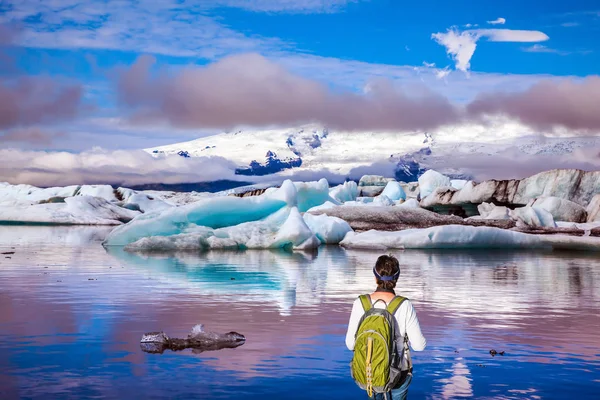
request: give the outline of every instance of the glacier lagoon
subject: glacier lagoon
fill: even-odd
[[[263,398],[266,393],[291,399],[316,398],[367,398],[349,377],[348,363],[352,354],[344,346],[344,334],[354,296],[372,289],[371,267],[379,252],[344,249],[337,246],[321,246],[316,252],[246,251],[175,252],[158,254],[128,253],[117,247],[105,250],[101,244],[111,228],[2,226],[0,232],[1,253],[0,269],[0,398],[190,398],[245,399]],[[416,374],[410,389],[411,398],[499,397],[504,398],[595,398],[600,387],[600,260],[595,253],[494,251],[405,251],[394,251],[403,266],[398,291],[413,300],[428,344],[426,351],[413,354]],[[198,322],[215,331],[244,333],[248,341],[240,348],[195,354],[189,350],[159,355],[142,353],[139,344],[142,333],[160,329],[182,338]],[[505,351],[505,355],[492,357],[489,350]]]

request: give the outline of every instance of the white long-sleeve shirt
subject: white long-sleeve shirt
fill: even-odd
[[[422,333],[415,310],[411,302],[407,299],[401,305],[394,315],[395,319],[397,336],[397,348],[402,350],[405,333],[408,337],[410,346],[414,351],[421,351],[425,349],[426,345],[426,340]],[[357,331],[360,320],[364,314],[364,310],[361,302],[358,297],[354,302],[348,326],[346,337],[346,344],[349,350],[353,350],[355,343],[355,335]],[[374,307],[384,309],[387,305],[384,301],[380,300],[375,302]],[[402,370],[408,369],[407,359],[407,355],[404,353],[402,361]]]

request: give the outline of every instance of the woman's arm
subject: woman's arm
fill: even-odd
[[[361,318],[364,312],[362,305],[358,298],[354,301],[348,325],[348,329],[346,335],[346,340],[345,338],[346,345],[349,350],[353,350],[355,342],[355,335]]]
[[[405,319],[406,332],[408,336],[411,348],[415,351],[421,351],[425,349],[426,345],[426,340],[422,333],[416,313],[416,312],[411,302],[408,300],[404,302],[407,306],[406,318]]]

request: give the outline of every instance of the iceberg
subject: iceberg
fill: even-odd
[[[479,218],[484,219],[489,219],[504,220],[511,219],[510,213],[510,209],[504,206],[497,206],[491,203],[484,203],[486,202],[480,204],[477,208],[479,213]],[[476,217],[470,217],[473,218],[478,218]]]
[[[159,198],[157,195],[153,196],[142,192],[138,192],[134,190],[125,188],[118,188],[117,191],[123,200],[123,206],[128,207],[137,206],[142,212],[146,213],[159,212],[174,207],[174,205]]]
[[[420,190],[418,182],[407,182],[409,183],[400,182],[400,184],[404,191],[406,195],[406,198],[412,198],[416,199],[418,198],[420,194]]]
[[[331,197],[339,202],[355,201],[358,195],[358,187],[355,181],[348,181],[343,184],[337,186],[329,190],[329,194]]]
[[[530,201],[527,206],[540,208],[545,210],[552,214],[554,220],[559,221],[582,223],[587,221],[587,213],[584,207],[574,202],[564,199],[556,197],[541,197]]]
[[[388,232],[372,230],[360,233],[349,232],[340,245],[346,248],[355,249],[372,249],[383,251],[390,249],[463,249],[494,248],[567,250],[600,251],[600,237],[587,236],[583,237],[560,234],[535,235],[491,227],[478,227],[455,225],[446,225],[423,229],[411,229],[402,231]]]
[[[18,205],[7,207],[0,207],[0,223],[38,224],[91,225],[120,225],[130,221],[141,213],[121,207],[99,197],[85,196],[65,197],[64,202],[27,205]]]
[[[526,206],[526,207],[517,208],[509,212],[510,217],[517,222],[517,227],[551,228],[555,228],[556,224],[551,213],[542,208]]]
[[[420,191],[420,195],[422,199],[425,198],[435,191],[438,187],[451,187],[451,180],[446,176],[434,170],[428,170],[422,175],[418,179]]]
[[[462,188],[457,190],[448,184],[448,188],[441,189],[445,185],[438,185],[427,197],[423,193],[423,188],[421,188],[422,207],[431,207],[441,205],[479,204],[486,202],[501,204],[511,204],[517,206],[524,206],[532,200],[542,197],[556,197],[574,202],[582,206],[587,206],[595,195],[600,193],[600,171],[588,172],[572,169],[554,170],[543,172],[521,180],[490,180],[479,183],[471,181],[466,182]]]
[[[463,188],[468,181],[467,180],[463,180],[455,179],[453,180],[451,180],[451,186],[456,189],[459,190]]]
[[[385,196],[393,201],[402,200],[406,200],[406,194],[401,186],[398,182],[394,181],[389,181],[380,195],[381,196]]]
[[[386,186],[388,182],[396,180],[393,178],[387,178],[382,176],[376,175],[365,175],[360,178],[358,185],[360,187],[365,187],[378,186],[382,188]]]
[[[600,221],[600,194],[596,194],[592,199],[586,209],[586,211],[588,216],[587,218],[587,222],[593,222]]]
[[[368,203],[364,203],[365,205],[380,206],[392,206],[395,204],[394,201],[385,195],[384,194],[380,194],[380,195],[374,198],[372,202]]]
[[[512,220],[516,222],[516,226],[522,228],[553,228],[557,227],[553,216],[550,212],[543,208],[535,206],[528,206],[517,208],[512,210],[504,206],[499,206],[489,203],[483,203],[478,206],[479,216],[469,218],[472,220],[482,219],[487,220]]]
[[[407,208],[420,208],[420,204],[419,203],[416,199],[412,198],[409,199],[403,202],[400,202],[396,203],[396,207]]]
[[[112,186],[108,185],[82,185],[77,191],[75,195],[78,196],[86,196],[99,197],[104,199],[110,202],[116,202],[117,198],[115,195],[115,191]]]
[[[13,185],[6,182],[0,182],[0,203],[2,206],[25,205],[37,204],[52,198],[62,198],[74,196],[80,186],[74,185],[72,186],[62,187],[40,188],[25,184]]]
[[[328,181],[324,178],[323,178],[317,182],[294,182],[295,192],[289,195],[296,198],[295,202],[300,212],[305,212],[311,208],[322,204],[328,201],[338,205],[340,203],[329,195],[329,186]]]
[[[411,229],[389,232],[373,230],[359,233],[352,232],[348,233],[340,245],[346,248],[383,250],[392,249],[462,249],[485,248],[512,248],[516,249],[551,248],[551,245],[544,242],[538,236],[491,227],[477,227],[457,225],[445,225],[422,229]]]
[[[198,226],[192,225],[184,229],[179,233],[167,236],[151,236],[141,238],[125,246],[126,251],[164,251],[187,250],[232,249],[262,249],[277,248],[310,249],[318,247],[321,242],[306,224],[296,207],[287,208],[286,206],[263,220],[243,223],[233,226],[215,229],[204,226]]]
[[[313,215],[306,212],[303,217],[307,225],[310,229],[323,244],[337,244],[344,239],[345,235],[352,230],[349,224],[345,221],[336,217],[331,217],[324,214],[320,215]]]
[[[388,182],[396,180],[393,178],[386,178],[382,176],[374,175],[365,175],[360,178],[358,185],[359,193],[360,196],[373,197],[381,194]]]
[[[105,246],[124,246],[128,249],[211,249],[220,248],[259,249],[288,247],[296,249],[305,249],[318,247],[322,240],[331,244],[346,228],[342,222],[332,218],[308,219],[315,229],[314,234],[301,214],[302,210],[310,207],[316,207],[328,201],[332,204],[327,180],[323,179],[318,182],[298,182],[284,181],[280,188],[268,189],[260,196],[242,197],[228,196],[203,200],[183,206],[165,209],[161,212],[143,214],[128,224],[118,228],[109,234],[104,243]]]
[[[282,184],[281,188],[267,192],[261,196],[243,197],[235,197],[231,196],[211,198],[186,205],[154,213],[144,214],[127,224],[114,230],[106,239],[104,244],[108,246],[125,246],[142,238],[152,236],[169,236],[178,234],[190,227],[201,226],[216,229],[263,219],[285,207],[296,205],[296,186],[288,180]]]
[[[321,205],[313,207],[306,211],[309,212],[325,210],[333,208],[338,207],[338,205],[333,203],[329,201],[327,201]],[[355,202],[351,202],[349,203],[353,203]]]

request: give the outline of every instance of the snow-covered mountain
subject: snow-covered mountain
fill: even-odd
[[[238,165],[237,173],[241,175],[267,175],[280,172],[284,174],[325,171],[342,176],[352,176],[367,173],[395,174],[398,180],[413,181],[428,168],[435,168],[455,177],[470,177],[469,166],[461,167],[458,160],[479,156],[499,155],[508,152],[517,157],[529,158],[534,155],[547,155],[560,156],[569,154],[578,149],[600,148],[600,136],[552,136],[533,131],[528,127],[512,121],[499,120],[490,124],[463,124],[459,126],[450,126],[427,132],[353,132],[333,130],[319,125],[309,125],[296,128],[253,130],[240,130],[145,150],[155,154],[178,154],[184,157],[221,156]]]

